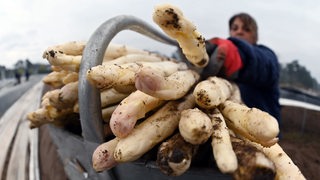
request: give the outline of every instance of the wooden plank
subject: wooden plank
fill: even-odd
[[[28,146],[29,142],[28,135],[28,131],[29,129],[27,121],[23,121],[19,126],[15,141],[14,142],[13,147],[11,153],[10,160],[8,164],[8,169],[6,175],[6,179],[8,179],[25,180],[27,176],[26,175],[26,170],[27,162],[29,158],[28,151]]]
[[[30,151],[29,171],[29,180],[40,180],[39,157],[39,130],[40,129],[36,128],[29,131]]]
[[[44,83],[40,82],[34,86],[17,100],[5,113],[1,118],[0,121],[0,137],[3,133],[4,134],[8,135],[4,132],[4,130],[8,129],[12,126],[16,126],[20,121],[23,116],[24,116],[29,112],[38,108],[40,104],[42,90],[43,84]]]
[[[44,83],[40,82],[39,83],[35,85],[13,104],[0,119],[0,137],[3,137],[0,146],[1,149],[0,154],[0,179],[2,179],[4,168],[5,170],[5,165],[9,151],[10,147],[12,144],[14,139],[17,132],[18,126],[23,120],[26,121],[26,115],[30,112],[36,110],[39,106],[42,94],[42,90],[43,84]]]

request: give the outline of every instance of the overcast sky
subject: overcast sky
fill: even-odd
[[[151,0],[50,0],[4,0],[0,2],[0,20],[1,24],[0,33],[0,65],[4,65],[9,68],[19,59],[23,60],[27,58],[33,62],[46,62],[42,58],[42,54],[46,47],[70,41],[79,40],[84,41],[88,40],[92,34],[102,23],[111,18],[118,15],[126,14],[135,16],[147,22],[160,30],[152,20],[152,13],[155,5],[166,2],[170,3],[177,6],[182,10],[186,17],[194,23],[202,34],[208,39],[212,37],[228,37],[228,32],[227,21],[234,14],[240,12],[246,12],[252,15],[257,21],[259,28],[259,43],[268,46],[275,51],[278,56],[281,63],[285,63],[297,60],[310,71],[313,77],[320,81],[320,70],[319,66],[320,62],[320,1],[316,0],[254,0],[200,0],[196,1],[178,0],[159,1]],[[113,40],[113,42],[126,44],[140,48],[160,51],[166,53],[171,53],[174,49],[131,31],[125,31],[118,34]]]

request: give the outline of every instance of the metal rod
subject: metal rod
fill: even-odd
[[[79,102],[80,118],[82,129],[82,134],[84,139],[88,141],[99,143],[103,142],[103,122],[101,112],[101,107],[100,92],[86,80],[86,72],[91,68],[98,65],[102,64],[103,58],[106,50],[110,42],[115,36],[118,33],[123,30],[131,30],[139,33],[160,42],[178,47],[178,43],[176,41],[169,38],[155,29],[151,26],[143,21],[133,16],[127,15],[120,15],[108,20],[101,25],[93,34],[88,41],[84,50],[81,62],[79,74]]]

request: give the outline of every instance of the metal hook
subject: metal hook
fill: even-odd
[[[133,16],[127,15],[121,15],[110,19],[103,23],[93,34],[90,38],[84,50],[81,62],[79,74],[79,104],[80,118],[82,129],[82,135],[85,140],[97,143],[102,143],[104,138],[103,135],[103,122],[101,112],[101,107],[100,92],[87,81],[86,76],[86,72],[91,68],[98,65],[102,64],[104,54],[110,42],[115,36],[118,33],[123,30],[130,30],[134,31],[158,41],[166,44],[171,45],[178,47],[178,43],[165,35],[161,33],[145,22]]]

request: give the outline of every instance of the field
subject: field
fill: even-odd
[[[285,151],[291,158],[295,164],[299,167],[302,172],[307,179],[318,179],[320,174],[320,130],[320,112],[314,111],[293,107],[282,107],[282,117],[281,138],[279,143]]]

